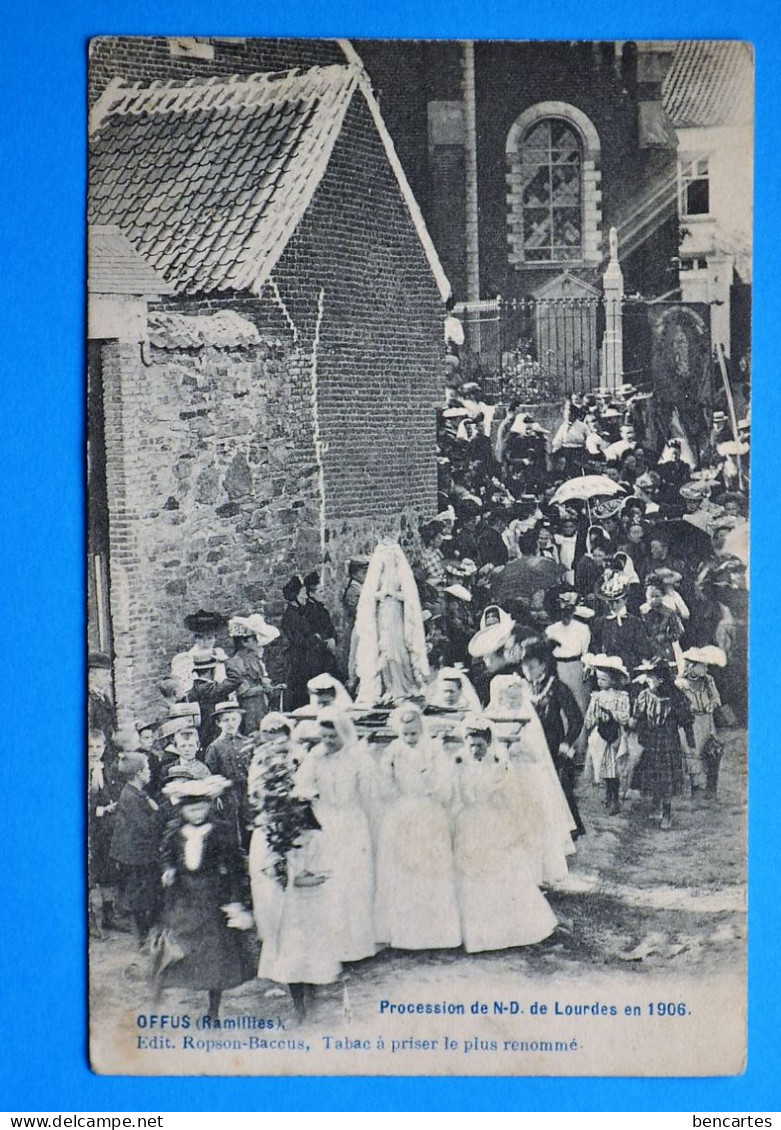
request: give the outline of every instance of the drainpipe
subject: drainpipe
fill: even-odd
[[[480,299],[478,222],[477,147],[475,83],[474,46],[473,41],[464,41],[462,66],[465,136],[465,203],[466,223],[465,238],[466,260],[466,298],[468,303],[477,303]],[[475,312],[474,322],[469,321],[470,348],[478,354],[481,350],[479,312]]]

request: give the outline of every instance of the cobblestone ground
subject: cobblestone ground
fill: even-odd
[[[744,730],[722,731],[726,748],[716,804],[682,798],[675,800],[672,830],[664,832],[651,820],[646,801],[630,793],[619,816],[608,816],[599,789],[582,782],[578,794],[589,833],[579,841],[567,884],[547,894],[561,926],[546,942],[534,947],[474,955],[457,950],[410,953],[388,950],[346,969],[343,983],[321,988],[306,1028],[317,1034],[349,1019],[356,1025],[376,1015],[379,998],[436,1000],[471,993],[475,985],[519,983],[539,989],[554,977],[593,987],[619,971],[630,978],[709,975],[738,970],[745,964],[746,746]],[[90,958],[92,1015],[102,1018],[152,1009],[152,999],[132,934],[112,931],[103,939],[93,939]],[[222,1015],[279,1015],[288,1029],[297,1027],[286,992],[268,982],[254,981],[224,994]],[[205,993],[170,990],[154,1011],[204,1013]]]

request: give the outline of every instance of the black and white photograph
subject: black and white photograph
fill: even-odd
[[[741,1074],[746,1062],[747,713],[754,64],[751,44],[732,40],[576,41],[289,39],[106,36],[90,41],[87,236],[87,778],[90,1065],[108,1075],[347,1075],[708,1076]]]

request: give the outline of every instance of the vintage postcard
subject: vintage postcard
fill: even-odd
[[[90,1060],[97,1073],[136,1075],[724,1075],[741,1073],[746,1061],[746,747],[753,76],[752,48],[737,41],[506,42],[103,37],[90,43],[88,425]]]

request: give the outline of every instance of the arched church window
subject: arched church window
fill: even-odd
[[[507,140],[508,176],[508,212],[510,260],[514,265],[588,264],[601,262],[601,198],[598,169],[599,139],[594,127],[581,111],[562,103],[543,103],[524,111],[512,126]]]

